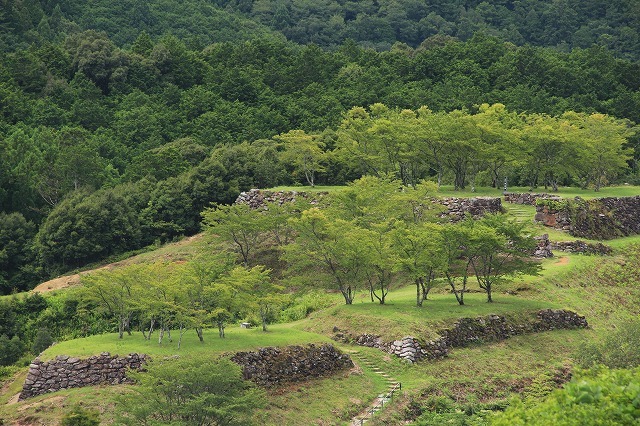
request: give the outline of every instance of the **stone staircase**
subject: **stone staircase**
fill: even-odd
[[[535,212],[535,208],[531,206],[525,205],[513,204],[505,203],[504,206],[507,210],[518,222],[523,223],[532,223]]]
[[[401,383],[390,376],[375,363],[368,358],[364,353],[357,351],[350,351],[350,355],[354,358],[360,366],[374,372],[382,377],[386,382],[386,387],[385,391],[377,396],[373,401],[370,406],[351,420],[350,426],[359,426],[363,425],[372,418],[375,414],[381,410],[393,400],[395,393],[401,390]]]

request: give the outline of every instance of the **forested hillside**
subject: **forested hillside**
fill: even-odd
[[[85,2],[76,0],[70,1],[3,0],[5,13],[0,15],[0,22],[7,31],[3,40],[10,46],[32,41],[42,36],[86,29],[105,30],[117,45],[131,44],[141,29],[155,36],[171,33],[185,40],[190,46],[202,48],[213,42],[239,40],[282,33],[291,41],[302,44],[314,43],[324,47],[338,47],[349,38],[365,46],[387,50],[397,41],[416,48],[426,39],[436,35],[466,40],[481,32],[515,44],[554,47],[564,51],[574,48],[587,48],[595,44],[615,51],[619,57],[640,59],[640,5],[634,0],[595,1],[563,0],[490,1],[466,0],[443,1],[397,0],[388,2],[329,0],[315,1],[301,0],[186,0],[182,2],[126,0],[115,3],[104,0]]]
[[[435,35],[455,37],[465,41],[479,31],[518,45],[554,46],[562,50],[589,47],[594,44],[610,48],[623,57],[638,59],[640,54],[640,40],[638,30],[640,23],[640,5],[632,0],[609,1],[549,0],[516,1],[510,0],[484,1],[474,0],[436,1],[402,0],[383,2],[371,1],[247,0],[216,0],[219,5],[242,14],[283,33],[290,40],[305,44],[314,43],[324,46],[338,46],[348,37],[367,46],[386,49],[398,41],[416,48],[426,39]]]
[[[511,184],[597,186],[618,181],[637,182],[638,137],[632,128],[640,119],[640,65],[637,61],[634,2],[581,3],[532,1],[500,4],[399,2],[382,5],[364,2],[328,3],[209,2],[193,0],[181,2],[49,2],[1,0],[0,16],[1,52],[0,75],[0,293],[31,288],[40,279],[118,254],[200,231],[201,211],[212,202],[231,203],[241,190],[284,184],[342,184],[366,174],[392,173],[409,185],[426,178],[456,185],[494,184],[506,177]],[[607,165],[594,166],[593,149],[609,146]],[[361,142],[369,137],[377,142],[374,159]],[[572,38],[586,27],[593,33],[577,44]],[[520,39],[508,38],[498,27],[524,33]],[[443,23],[438,31],[419,28],[434,20]],[[439,153],[467,152],[466,157],[442,158]],[[493,9],[495,21],[475,19]],[[307,158],[312,158],[313,174],[304,169]],[[341,19],[343,29],[324,27]],[[571,26],[559,21],[570,15],[574,17]],[[394,140],[395,155],[385,155]]]

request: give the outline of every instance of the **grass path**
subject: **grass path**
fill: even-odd
[[[366,354],[356,350],[350,350],[349,353],[361,367],[369,369],[384,379],[386,387],[384,392],[375,397],[369,406],[357,415],[353,417],[350,423],[351,426],[361,426],[374,416],[378,412],[382,410],[392,402],[395,392],[401,391],[401,384],[367,357]]]

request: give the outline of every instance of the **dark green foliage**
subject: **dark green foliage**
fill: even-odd
[[[22,355],[26,352],[26,346],[16,334],[10,339],[4,334],[0,336],[0,366],[7,366],[12,364],[19,360]]]
[[[34,259],[31,249],[31,241],[35,233],[35,227],[33,223],[28,221],[19,213],[15,213],[7,214],[0,211],[0,294],[7,294],[14,290],[23,290],[28,288],[30,282],[33,278],[33,274],[29,267],[29,265]]]
[[[162,361],[157,360],[148,365],[147,372],[134,374],[139,384],[120,399],[117,409],[121,416],[120,421],[124,424],[137,425],[150,420],[155,424],[190,425],[251,425],[251,412],[264,403],[264,395],[250,382],[242,380],[240,367],[227,359],[215,359],[210,356],[201,355]]]
[[[101,259],[111,254],[137,247],[141,238],[140,227],[136,213],[124,197],[112,191],[102,190],[90,195],[84,192],[77,192],[57,205],[40,229],[36,238],[36,248],[41,262],[49,271],[63,270]]]
[[[97,426],[100,424],[99,413],[96,411],[89,411],[84,409],[80,407],[76,407],[76,408],[67,414],[63,417],[60,423],[61,426]]]
[[[36,355],[39,354],[49,347],[53,342],[53,338],[51,334],[48,329],[44,328],[40,328],[37,332],[31,346],[31,352]]]
[[[0,293],[28,288],[37,281],[40,269],[52,274],[112,254],[200,230],[200,211],[212,202],[232,202],[240,190],[296,181],[278,160],[279,148],[268,139],[295,129],[319,135],[328,152],[336,147],[335,131],[349,108],[384,102],[390,110],[426,106],[437,112],[466,107],[473,114],[481,103],[503,102],[509,111],[560,115],[564,111],[601,112],[640,122],[640,75],[637,9],[630,0],[615,3],[526,1],[517,4],[468,2],[459,7],[450,2],[350,2],[289,0],[285,1],[186,0],[182,2],[125,0],[115,4],[106,0],[54,2],[4,0],[0,20],[0,212],[19,213],[41,231],[35,246],[40,257],[35,265],[27,247],[32,245],[33,227],[19,239],[20,254],[0,256]],[[327,155],[314,183],[342,184],[363,175],[353,161]],[[577,180],[570,166],[551,174],[546,168],[529,181],[514,166],[512,183],[567,184]],[[117,222],[100,216],[118,214],[122,223],[109,223],[114,235],[77,222],[81,218],[96,215],[98,223]],[[440,168],[415,160],[405,181],[440,173]],[[73,191],[103,191],[81,203]],[[591,166],[584,166],[580,184],[589,185]],[[44,235],[59,235],[62,242],[55,247]],[[465,173],[457,171],[456,186],[464,186]],[[627,179],[634,180],[636,153]],[[618,178],[618,170],[605,176],[608,181]],[[114,208],[91,209],[109,204],[112,195]],[[121,182],[130,182],[134,187],[120,187]],[[629,140],[629,147],[637,147],[636,139]]]

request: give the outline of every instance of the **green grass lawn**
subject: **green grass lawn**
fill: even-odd
[[[200,343],[194,330],[187,330],[183,338],[181,348],[177,349],[178,332],[174,330],[172,334],[173,342],[169,341],[166,334],[162,344],[158,344],[158,332],[153,333],[151,340],[145,340],[141,332],[134,332],[131,336],[125,335],[123,339],[119,339],[117,333],[103,334],[59,343],[49,348],[41,355],[41,359],[47,360],[61,354],[79,357],[85,357],[105,352],[123,355],[136,352],[157,356],[186,355],[203,352],[214,353],[219,353],[252,350],[260,347],[273,346],[300,345],[310,343],[322,343],[331,341],[328,337],[303,331],[295,327],[295,323],[277,324],[269,326],[267,332],[263,332],[261,328],[244,329],[235,324],[227,326],[224,340],[218,337],[218,329],[206,329],[204,336],[204,342]]]
[[[522,192],[547,193],[567,198],[573,198],[577,196],[584,198],[617,197],[636,196],[640,195],[640,186],[624,185],[620,186],[603,187],[598,193],[592,189],[583,189],[576,187],[560,187],[558,191],[554,192],[549,188],[546,190],[542,187],[537,188],[533,191],[529,191],[530,187],[508,187],[508,192]],[[475,197],[479,196],[500,197],[503,195],[503,188],[477,187],[475,192],[472,193],[469,186],[463,190],[454,190],[453,186],[449,185],[442,185],[438,193],[443,196],[460,197]],[[316,185],[315,187],[299,185],[301,186],[280,186],[267,189],[273,191],[283,191],[316,192],[324,191],[331,192],[346,188],[346,186],[336,186]]]
[[[272,191],[286,191],[309,192],[333,192],[341,190],[348,186],[335,186],[321,185],[317,185],[313,187],[309,186],[305,186],[299,185],[301,186],[279,186],[267,189],[265,190]]]
[[[575,187],[560,187],[556,193],[550,189],[545,190],[544,187],[540,187],[530,192],[539,193],[547,193],[567,198],[573,198],[577,196],[587,199],[591,198],[636,196],[640,195],[640,186],[625,185],[619,186],[603,187],[598,193],[592,189],[583,189]],[[465,190],[454,190],[453,186],[447,185],[442,185],[439,191],[440,195],[446,196],[459,197],[489,196],[494,197],[501,197],[503,193],[503,188],[477,187],[476,192],[472,192],[468,186]],[[508,187],[508,192],[522,193],[529,192],[529,187]]]
[[[389,341],[408,335],[412,335],[428,339],[437,337],[437,331],[461,317],[475,317],[493,314],[517,316],[526,315],[537,310],[562,306],[549,301],[539,301],[534,299],[507,294],[503,291],[520,286],[520,280],[507,287],[496,287],[492,303],[486,303],[486,294],[472,284],[468,287],[471,291],[465,295],[465,305],[460,306],[443,282],[439,283],[420,308],[415,305],[415,286],[409,285],[392,290],[387,296],[385,305],[370,301],[368,292],[359,294],[351,305],[346,305],[337,295],[338,305],[312,314],[299,324],[306,330],[325,335],[332,335],[334,326],[356,335],[367,333],[380,335],[384,340]]]

